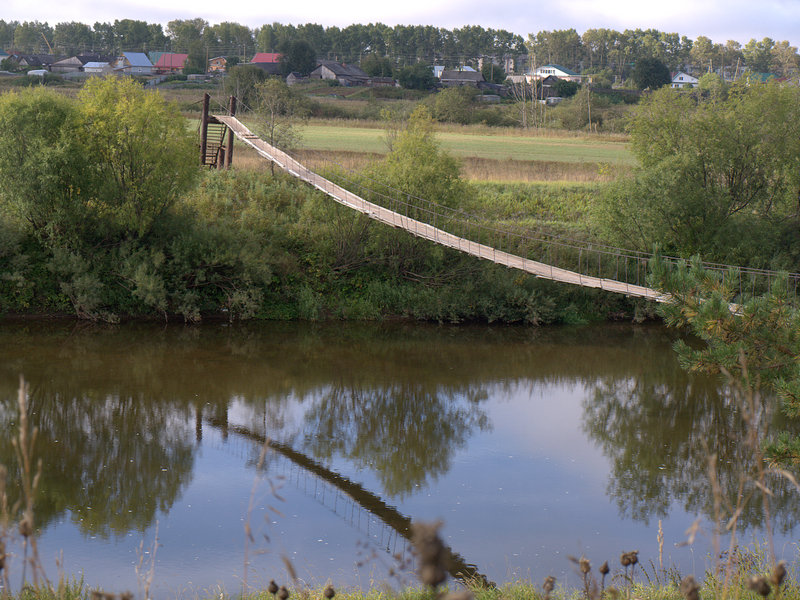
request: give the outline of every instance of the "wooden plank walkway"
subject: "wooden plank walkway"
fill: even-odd
[[[229,127],[237,137],[263,157],[273,162],[285,171],[317,188],[340,203],[388,225],[405,230],[414,235],[477,257],[529,273],[545,279],[639,297],[661,302],[667,301],[667,297],[656,290],[615,280],[589,276],[518,256],[454,235],[423,222],[413,219],[370,202],[311,171],[282,151],[270,145],[253,133],[235,117],[215,115],[216,119]]]

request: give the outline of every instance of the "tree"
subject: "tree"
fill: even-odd
[[[790,297],[787,277],[777,278],[767,292],[751,297],[742,297],[734,274],[723,275],[704,269],[696,256],[690,264],[672,268],[660,259],[653,262],[650,280],[652,285],[670,295],[671,300],[658,307],[668,326],[688,329],[705,343],[701,348],[691,347],[680,339],[675,346],[681,365],[689,371],[717,375],[724,375],[734,387],[734,393],[742,401],[753,402],[752,406],[741,406],[745,412],[761,413],[764,392],[776,394],[784,415],[794,418],[800,416],[800,312]],[[772,458],[797,464],[800,460],[800,437],[784,432],[767,442],[767,449]]]
[[[146,92],[129,78],[93,79],[87,81],[76,102],[40,89],[4,95],[0,101],[0,198],[27,222],[36,236],[47,243],[69,248],[98,244],[113,245],[124,240],[145,237],[177,198],[188,189],[198,171],[194,139],[176,108],[166,104],[159,95]]]
[[[283,75],[287,75],[292,72],[297,72],[306,77],[317,67],[316,52],[312,46],[305,40],[300,39],[285,42],[280,49],[281,55],[281,67]]]
[[[257,103],[256,94],[256,85],[266,80],[267,76],[266,72],[255,65],[239,64],[228,69],[224,82],[225,93],[236,97],[244,108],[254,107]]]
[[[372,77],[392,77],[394,72],[392,62],[388,57],[380,56],[376,54],[369,54],[361,62],[361,69]]]
[[[557,96],[565,98],[571,97],[575,95],[580,87],[580,85],[576,82],[563,79],[558,79],[555,83],[553,87],[557,95]]]
[[[271,145],[286,151],[293,149],[299,142],[301,138],[301,133],[298,128],[298,124],[305,116],[305,111],[299,99],[283,80],[270,78],[258,84],[255,89],[257,129],[262,138]],[[274,174],[274,163],[270,162],[271,169]]]
[[[207,52],[204,44],[202,40],[198,39],[190,42],[189,46],[187,59],[183,71],[185,75],[194,74],[202,74],[206,73],[208,67],[206,61]]]
[[[476,93],[474,88],[466,86],[457,86],[443,89],[436,94],[434,99],[433,116],[439,121],[465,124],[469,123],[472,106],[472,101]]]
[[[410,66],[404,67],[399,70],[397,75],[398,81],[403,88],[410,89],[427,90],[433,87],[436,82],[431,65],[421,63],[417,63]]]
[[[375,178],[404,193],[413,195],[434,202],[455,207],[466,192],[465,187],[460,178],[460,165],[454,158],[441,149],[435,138],[434,123],[429,110],[423,105],[419,105],[412,113],[405,127],[398,134],[392,145],[392,149],[383,162],[376,167]]]
[[[714,45],[711,39],[705,36],[699,36],[694,42],[690,52],[690,57],[694,66],[703,71],[707,71],[712,69],[712,61],[714,54]]]
[[[610,188],[611,193],[603,203],[603,221],[620,244],[648,251],[658,242],[666,252],[687,257],[699,252],[710,260],[761,267],[774,266],[778,260],[793,261],[786,266],[796,271],[797,265],[791,257],[798,251],[792,235],[800,185],[800,90],[775,84],[748,86],[739,84],[733,86],[727,95],[700,99],[665,88],[646,97],[634,113],[631,125],[631,147],[640,164],[632,177]]]
[[[485,61],[482,67],[481,72],[485,80],[488,82],[496,84],[501,84],[507,79],[507,74],[501,66],[495,64],[490,61]]]
[[[54,29],[53,42],[53,47],[63,53],[68,54],[86,53],[92,49],[93,36],[91,30],[87,25],[76,22],[64,22],[56,24]]]
[[[208,22],[200,18],[196,18],[189,20],[183,20],[179,19],[173,20],[168,23],[167,33],[172,43],[172,48],[174,52],[184,52],[188,51],[192,42],[202,39],[205,29],[208,28]]]
[[[757,73],[764,73],[769,72],[772,59],[772,50],[775,44],[772,39],[766,37],[759,41],[752,39],[748,42],[742,50],[745,62],[751,71]]]
[[[669,70],[665,64],[656,58],[641,58],[636,63],[633,73],[633,77],[634,85],[639,89],[657,89],[669,84],[671,79]]]
[[[783,77],[789,77],[797,71],[800,60],[797,47],[791,46],[788,41],[780,41],[775,44],[771,51],[772,57],[771,65],[774,71],[779,75]]]
[[[145,237],[170,207],[193,183],[199,171],[196,159],[196,143],[176,106],[167,103],[160,95],[147,92],[130,78],[92,78],[86,82],[78,97],[78,111],[74,130],[69,134],[74,136],[92,162],[90,188],[84,192],[113,231],[124,237]]]

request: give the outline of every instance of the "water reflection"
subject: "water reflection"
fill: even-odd
[[[729,388],[718,379],[690,377],[685,371],[663,367],[664,360],[645,363],[653,366],[627,378],[603,378],[592,386],[592,393],[584,403],[584,431],[599,444],[610,461],[611,471],[607,492],[616,500],[621,516],[649,523],[653,519],[666,518],[676,502],[687,512],[713,521],[721,509],[731,516],[731,508],[741,503],[737,498],[752,495],[753,499],[745,504],[739,518],[740,528],[763,527],[765,511],[754,478],[757,468],[752,450],[747,443],[747,428],[738,405]],[[797,505],[787,478],[772,475],[768,479],[768,487],[775,494],[770,507],[781,531],[790,532],[797,520]],[[765,405],[761,410],[759,428],[763,437],[771,429],[792,428]],[[709,476],[709,459],[716,456],[714,464],[722,509],[714,506],[715,500]]]
[[[505,458],[522,455],[527,462],[502,464],[516,478],[525,481],[543,455],[494,435],[502,402],[540,422],[559,414],[557,406],[534,403],[537,390],[569,389],[565,397],[581,396],[583,433],[600,447],[609,464],[607,495],[617,504],[622,518],[646,522],[667,516],[677,502],[691,515],[713,516],[706,469],[708,452],[718,454],[720,484],[727,495],[737,491],[739,469],[749,461],[739,417],[718,382],[687,377],[675,364],[668,335],[660,328],[631,326],[540,330],[519,328],[272,324],[242,327],[162,328],[144,325],[91,329],[33,324],[0,327],[0,463],[15,465],[10,439],[15,426],[18,376],[22,373],[31,385],[31,421],[41,430],[37,450],[45,465],[36,521],[45,530],[68,516],[83,533],[113,537],[147,529],[157,519],[179,511],[181,497],[196,483],[206,437],[247,433],[247,449],[240,468],[252,470],[264,439],[312,472],[346,484],[351,493],[367,494],[363,502],[392,509],[381,518],[403,530],[412,513],[405,508],[421,496],[441,497],[433,514],[450,518],[456,498],[469,484],[441,493],[442,486],[476,438]],[[507,497],[519,504],[519,513],[504,515],[483,512],[477,517],[486,521],[521,521],[539,510],[546,491],[532,483]],[[796,519],[793,497],[782,482],[774,482],[773,513],[787,532]],[[496,490],[507,483],[493,478],[492,487],[480,485],[488,475],[474,471],[475,506],[496,506]],[[487,541],[485,536],[468,547],[452,544],[468,561],[476,561]],[[763,526],[763,511],[752,503],[741,518],[747,526]],[[489,531],[510,545],[523,536],[514,523],[505,530]],[[544,500],[552,507],[564,502],[564,495]],[[210,513],[233,510],[230,503],[209,509]],[[498,464],[481,457],[478,463],[491,470]],[[466,506],[473,500],[464,494],[456,499]],[[222,494],[211,485],[206,495]]]

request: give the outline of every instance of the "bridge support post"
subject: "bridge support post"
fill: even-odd
[[[227,148],[225,154],[225,160],[226,168],[230,168],[232,163],[234,139],[234,132],[229,129],[228,132]],[[231,96],[229,102],[229,113],[232,117],[236,115],[237,101],[235,96]]]
[[[207,139],[209,115],[210,94],[205,93],[203,99],[203,106],[201,115],[200,134],[200,142],[201,146],[200,151],[200,159],[201,165],[206,165]]]

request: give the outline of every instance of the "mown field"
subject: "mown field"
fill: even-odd
[[[554,135],[552,131],[529,133],[477,126],[456,127],[443,125],[436,135],[443,149],[460,159],[463,176],[470,181],[531,183],[540,182],[601,183],[613,180],[631,169],[633,158],[623,138],[616,139],[600,136]],[[352,170],[359,170],[371,162],[381,159],[388,150],[383,129],[371,123],[366,126],[352,126],[349,122],[312,121],[302,127],[302,142],[293,153],[310,167],[314,168],[333,163]],[[258,168],[261,159],[239,143],[235,156],[235,164],[240,167]],[[243,118],[252,129],[257,128],[251,119]]]

